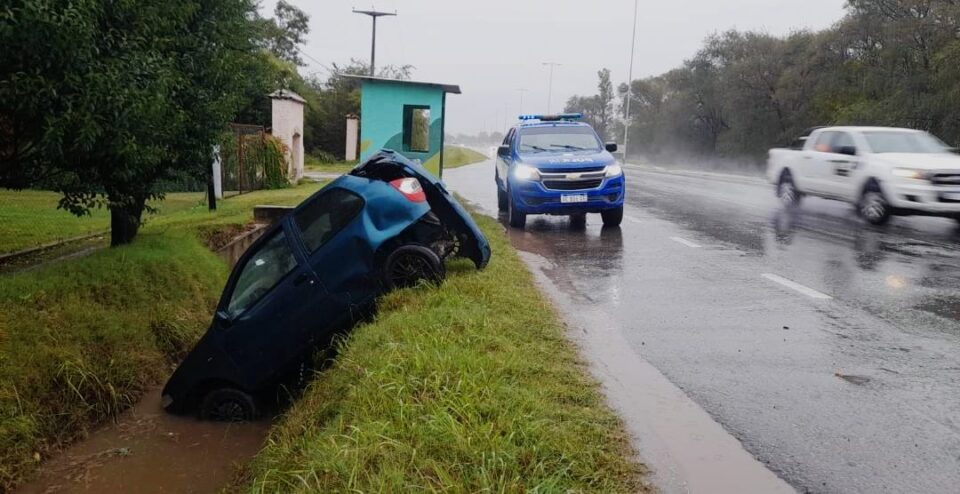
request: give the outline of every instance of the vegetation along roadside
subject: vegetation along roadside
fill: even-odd
[[[101,250],[81,259],[59,262],[20,274],[0,275],[0,493],[8,491],[60,447],[77,439],[97,424],[133,405],[149,385],[161,381],[206,328],[229,269],[204,243],[205,237],[221,227],[249,222],[254,203],[297,204],[321,185],[312,183],[294,188],[257,192],[221,201],[218,212],[212,214],[201,204],[153,217],[136,241],[127,246]]]
[[[441,289],[421,287],[393,293],[382,299],[380,312],[374,321],[359,327],[342,343],[336,362],[316,377],[303,396],[273,429],[266,446],[233,489],[260,492],[404,492],[415,486],[428,491],[463,491],[634,492],[649,489],[643,481],[644,467],[633,460],[626,433],[615,414],[607,408],[596,383],[591,380],[549,302],[538,291],[531,276],[494,220],[484,217],[477,218],[496,252],[486,270],[478,273],[466,264],[452,263]]]

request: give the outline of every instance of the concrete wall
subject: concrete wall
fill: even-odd
[[[444,92],[441,88],[403,83],[399,81],[372,81],[368,80],[363,82],[361,99],[361,148],[360,160],[364,160],[382,148],[392,149],[411,159],[417,159],[424,163],[440,151],[442,134],[442,110]],[[403,129],[404,105],[414,105],[430,107],[430,121],[429,152],[414,152],[404,149],[403,140]]]
[[[304,163],[303,132],[304,110],[304,104],[297,100],[281,97],[272,97],[272,134],[283,142],[288,148],[288,176],[293,183],[303,177]]]

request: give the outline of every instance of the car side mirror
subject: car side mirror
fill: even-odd
[[[509,145],[500,145],[498,148],[497,152],[498,156],[505,156],[510,154],[511,149]]]
[[[618,144],[616,143],[610,142],[612,143],[606,143],[605,146],[606,151],[610,152],[611,153],[616,153],[618,150]]]
[[[851,156],[855,156],[857,155],[857,151],[855,146],[842,146],[838,149],[838,153],[841,154]]]

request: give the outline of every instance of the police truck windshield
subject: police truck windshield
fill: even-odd
[[[601,150],[601,144],[595,133],[591,128],[583,126],[576,126],[562,127],[553,127],[527,128],[520,131],[519,152],[524,153],[557,152],[582,151],[591,151],[595,152]]]

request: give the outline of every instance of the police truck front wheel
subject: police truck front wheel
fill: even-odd
[[[622,222],[623,216],[623,206],[613,209],[605,210],[601,212],[602,219],[604,226],[613,227],[619,226]]]
[[[526,214],[517,209],[512,197],[508,191],[507,196],[509,225],[513,228],[521,229],[525,227],[526,219]]]

